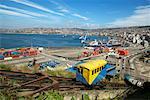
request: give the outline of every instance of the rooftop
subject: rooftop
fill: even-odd
[[[91,70],[93,70],[100,67],[105,66],[103,65],[107,64],[107,61],[105,60],[90,60],[81,64],[77,65],[77,67],[81,67]]]

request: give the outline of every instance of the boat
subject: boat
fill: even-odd
[[[89,46],[99,46],[99,42],[95,39],[94,41],[89,42]]]
[[[62,37],[65,38],[63,37],[67,37],[67,34],[64,34]]]
[[[115,39],[112,39],[108,41],[106,45],[106,46],[110,47],[117,46],[121,46],[121,42],[120,41]]]
[[[87,37],[86,36],[82,36],[78,38],[80,39],[82,44],[85,43],[86,43]]]
[[[94,41],[89,42],[85,42],[86,46],[85,44],[84,48],[93,50],[94,49],[97,47],[98,47],[102,46],[100,42],[95,39]]]
[[[80,40],[84,38],[84,36],[80,36],[79,38]]]
[[[83,40],[87,39],[87,36],[85,35],[79,37],[80,40]]]

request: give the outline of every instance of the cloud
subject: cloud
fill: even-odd
[[[34,18],[32,16],[20,13],[12,11],[1,9],[0,8],[0,13],[10,15],[16,16],[25,17]]]
[[[100,28],[100,25],[99,24],[89,23],[85,23],[80,26],[81,28],[94,29]]]
[[[59,10],[61,11],[59,12],[69,13],[69,10],[63,8]]]
[[[86,17],[78,14],[76,13],[72,14],[73,16],[78,17],[84,20],[88,20],[90,19]]]
[[[150,5],[145,5],[147,6],[140,6],[135,9],[140,9],[149,8],[150,6]]]
[[[69,11],[64,4],[64,1],[63,4],[61,4],[55,1],[51,0],[49,0],[52,4],[56,5],[59,11],[65,13],[69,13]]]
[[[61,5],[57,2],[52,0],[49,0],[50,2],[56,5]]]
[[[140,6],[135,9],[133,14],[129,16],[124,18],[118,19],[110,23],[109,22],[109,26],[114,27],[122,27],[135,26],[139,26],[150,25],[150,20],[149,22],[150,16],[150,5],[145,5],[147,6]]]
[[[1,5],[0,3],[0,8],[8,9],[17,11],[18,12],[22,13],[33,16],[39,17],[43,17],[46,16],[41,14],[28,11],[16,8],[7,6],[5,5]]]
[[[30,1],[24,0],[9,0],[12,1],[22,4],[35,8],[43,11],[48,12],[52,14],[63,16],[64,16],[64,14],[57,12],[54,11],[43,7]]]
[[[64,3],[66,2],[59,3],[61,2],[57,2],[53,0],[49,0],[50,2],[57,6],[58,10],[61,12],[69,14],[75,17],[76,17],[80,18],[84,20],[88,20],[90,19],[77,13],[73,10],[71,9],[70,8],[67,4]]]

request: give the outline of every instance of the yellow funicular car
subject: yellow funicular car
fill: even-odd
[[[114,76],[115,74],[115,66],[108,64],[106,60],[91,60],[84,62],[76,65],[75,67],[76,71],[76,80],[81,82],[87,85],[94,85],[96,84],[106,77],[106,75],[110,75]]]

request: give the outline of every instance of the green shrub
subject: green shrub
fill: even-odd
[[[49,91],[44,93],[43,93],[39,95],[36,99],[37,100],[63,100],[64,97],[61,95],[56,91]]]
[[[83,94],[83,100],[90,100],[89,95],[87,94]]]
[[[46,73],[51,76],[60,76],[68,78],[71,78],[75,75],[73,73],[62,70],[53,71],[49,70],[47,70]]]
[[[11,66],[6,65],[2,64],[0,64],[0,69],[5,70],[11,71],[9,70],[11,70]]]
[[[76,99],[73,95],[71,99],[72,100],[76,100]]]
[[[15,100],[17,98],[16,95],[16,91],[11,92],[6,90],[5,91],[1,91],[0,94],[0,100]]]

